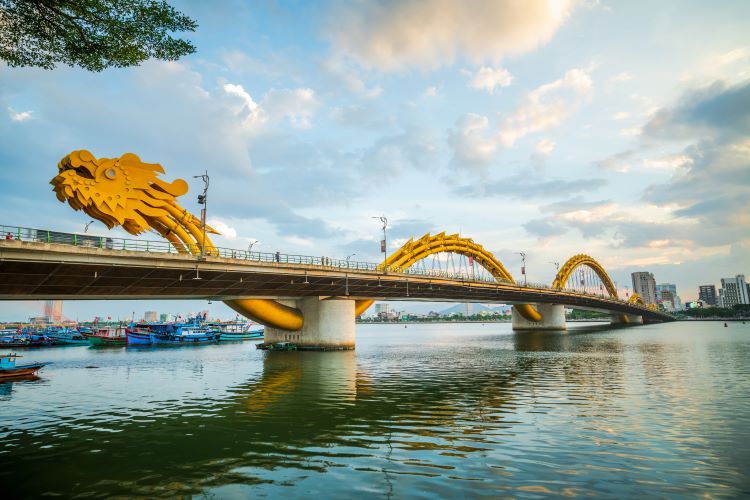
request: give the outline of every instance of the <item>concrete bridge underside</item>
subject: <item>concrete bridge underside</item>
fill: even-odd
[[[252,298],[267,298],[297,301],[296,305],[310,310],[315,302],[358,299],[446,301],[487,303],[560,305],[557,312],[549,315],[553,324],[517,324],[518,328],[535,329],[556,328],[562,306],[610,313],[617,317],[624,315],[648,322],[670,320],[669,316],[646,307],[600,296],[579,294],[548,288],[529,288],[511,284],[465,281],[420,275],[359,270],[348,272],[324,266],[245,261],[218,257],[207,257],[204,261],[185,254],[151,254],[96,248],[72,247],[68,245],[3,240],[0,246],[0,300],[85,299],[202,299],[225,300]],[[310,316],[323,317],[327,329],[331,323],[333,306],[317,306]],[[348,321],[354,323],[352,313]],[[338,306],[342,311],[348,307]]]

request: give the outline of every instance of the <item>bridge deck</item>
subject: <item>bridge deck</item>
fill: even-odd
[[[77,299],[189,299],[278,298],[314,296],[403,300],[450,301],[490,303],[555,303],[583,309],[641,315],[649,321],[668,321],[672,316],[638,305],[630,304],[611,298],[556,289],[398,273],[384,273],[374,270],[347,270],[319,265],[260,262],[210,256],[201,261],[190,255],[139,252],[72,246],[63,244],[0,240],[0,300]]]

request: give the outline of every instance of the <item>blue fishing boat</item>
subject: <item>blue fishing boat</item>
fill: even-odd
[[[174,333],[176,330],[175,325],[170,323],[160,323],[162,322],[150,323],[143,322],[141,323],[131,323],[125,330],[128,345],[148,345],[152,344],[151,333],[157,333],[161,334],[166,333]]]
[[[246,322],[236,321],[221,323],[207,323],[202,325],[210,330],[214,330],[221,333],[220,341],[229,341],[262,340],[264,337],[264,329],[263,325],[254,325]]]
[[[22,357],[14,354],[8,354],[0,357],[0,379],[16,377],[32,376],[36,374],[36,372],[44,366],[51,363],[34,363],[18,365],[16,363],[16,358]]]
[[[14,348],[23,347],[36,347],[51,346],[56,344],[56,341],[42,333],[20,332],[17,330],[5,329],[0,331],[0,347],[10,347]]]
[[[218,341],[221,335],[221,332],[194,325],[171,325],[175,327],[173,332],[151,332],[150,337],[152,344],[161,345],[188,345],[214,343]]]
[[[58,344],[81,345],[87,345],[90,343],[87,339],[78,329],[56,326],[51,326],[46,329],[45,334],[56,341],[54,342]]]

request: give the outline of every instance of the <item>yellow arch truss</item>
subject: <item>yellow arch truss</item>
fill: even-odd
[[[451,252],[470,257],[489,272],[499,281],[510,283],[514,282],[512,277],[505,267],[486,249],[469,238],[461,238],[458,234],[446,235],[444,231],[435,235],[428,233],[417,240],[411,239],[397,251],[387,258],[384,264],[388,270],[397,272],[404,271],[416,263],[434,254]],[[377,269],[383,270],[383,263]]]
[[[471,238],[463,238],[456,234],[448,235],[444,232],[434,235],[428,233],[416,240],[411,239],[398,250],[386,259],[385,263],[378,266],[379,271],[385,269],[397,272],[404,271],[420,261],[434,254],[450,252],[471,258],[490,273],[498,282],[514,284],[513,278],[501,262],[481,245],[476,243]],[[529,321],[537,322],[543,320],[540,314],[531,304],[518,304],[514,306],[516,311]],[[358,314],[364,311],[373,301],[369,302]],[[366,302],[358,300],[357,311],[360,306],[359,302]]]
[[[588,255],[584,254],[577,254],[570,258],[559,270],[555,279],[552,284],[553,288],[559,289],[563,288],[574,271],[581,266],[586,266],[593,270],[599,277],[602,281],[607,291],[611,297],[617,298],[618,296],[616,287],[603,267],[594,259]]]

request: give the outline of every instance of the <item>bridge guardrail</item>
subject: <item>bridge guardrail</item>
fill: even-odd
[[[0,239],[34,242],[64,244],[81,247],[152,253],[176,254],[179,252],[169,242],[160,240],[133,239],[75,233],[70,233],[17,226],[0,225]],[[265,252],[257,252],[219,247],[213,247],[206,250],[206,255],[247,261],[275,263],[308,265],[347,271],[382,271],[382,264],[325,257]],[[470,273],[458,273],[439,270],[427,270],[416,268],[399,269],[389,268],[388,273],[418,276],[424,278],[441,278],[468,282],[489,284],[496,283],[523,288],[527,288],[557,290],[579,295],[590,296],[622,303],[627,302],[620,299],[616,299],[604,294],[596,294],[581,290],[563,289],[553,289],[549,284],[529,282],[524,283],[513,283]],[[651,309],[635,304],[630,304],[646,311],[655,312]]]

